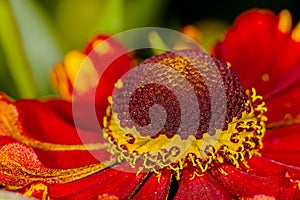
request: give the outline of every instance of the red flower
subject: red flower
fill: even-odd
[[[300,108],[298,104],[300,97],[299,93],[300,89],[300,23],[291,31],[291,17],[288,11],[284,10],[277,16],[267,10],[258,10],[254,9],[242,14],[236,21],[234,27],[229,30],[224,41],[218,44],[215,49],[215,56],[222,60],[231,63],[233,69],[238,75],[245,88],[249,88],[254,87],[263,97],[269,111],[265,114],[268,118],[267,126],[268,132],[264,138],[264,147],[261,152],[267,157],[288,164],[300,166],[300,157],[296,155],[299,149],[295,143],[299,137]]]
[[[300,61],[300,34],[298,25],[291,31],[291,20],[288,11],[282,11],[277,17],[271,11],[254,9],[243,13],[227,33],[224,40],[216,45],[214,52],[216,59],[198,51],[174,51],[155,56],[143,62],[144,65],[160,64],[176,70],[186,78],[195,92],[197,101],[202,106],[199,118],[192,116],[185,126],[189,128],[197,124],[195,135],[184,131],[178,134],[178,113],[185,112],[177,107],[181,104],[166,87],[154,84],[146,84],[133,92],[129,102],[129,112],[123,112],[125,105],[123,97],[130,88],[130,83],[139,81],[139,73],[153,74],[152,68],[146,68],[132,76],[118,81],[118,93],[109,103],[105,100],[113,91],[113,85],[123,73],[129,70],[132,59],[125,55],[110,65],[110,77],[98,83],[105,85],[108,91],[97,89],[95,105],[101,109],[97,114],[100,119],[104,116],[103,135],[97,134],[89,125],[89,119],[74,127],[71,102],[60,100],[50,100],[42,102],[35,100],[23,100],[14,102],[1,94],[0,101],[0,184],[7,190],[14,190],[25,195],[45,199],[137,199],[164,199],[168,198],[181,199],[268,199],[300,199],[300,157],[296,155],[300,150],[297,142],[300,138],[300,107],[296,105],[299,99],[300,79],[299,69]],[[65,99],[71,100],[72,89],[77,95],[73,102],[86,103],[85,94],[96,87],[92,77],[87,77],[89,82],[81,88],[74,86],[74,80],[78,67],[100,38],[97,38],[84,54],[78,52],[69,54],[63,63],[56,66],[55,77],[58,83],[57,87]],[[167,117],[164,128],[154,134],[151,129],[135,128],[126,120],[128,116],[142,127],[149,124],[149,111],[154,102],[165,107]],[[216,109],[216,119],[210,112],[213,106],[208,99],[212,98],[209,88],[219,91],[224,90],[226,106]],[[216,65],[224,84],[220,85],[215,76],[205,78],[200,75],[194,66],[210,70],[205,63]],[[226,112],[224,127],[217,127],[211,133],[208,125],[210,118],[220,123],[218,116],[222,116],[222,111]],[[169,72],[154,71],[156,77],[172,77]],[[176,85],[180,94],[185,94],[184,83]],[[213,143],[205,139],[219,134],[219,139]],[[182,95],[184,103],[193,103],[190,96]],[[76,131],[81,132],[88,142],[84,144]],[[112,56],[105,52],[100,55],[100,60]],[[115,44],[108,44],[108,48],[119,49]],[[89,69],[97,71],[92,67],[96,64],[91,60]],[[90,152],[100,156],[95,159]],[[83,118],[88,117],[83,109]],[[119,70],[114,70],[117,65]]]

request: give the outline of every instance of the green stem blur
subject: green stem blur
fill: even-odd
[[[20,98],[32,98],[38,96],[37,88],[34,81],[33,77],[23,46],[21,39],[13,13],[11,7],[9,0],[0,0],[0,25],[1,23],[0,32],[0,43],[6,58],[6,64],[12,77],[13,81],[18,93],[17,96]]]

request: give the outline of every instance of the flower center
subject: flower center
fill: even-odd
[[[179,180],[182,168],[192,165],[201,173],[205,172],[211,166],[217,163],[229,162],[238,167],[242,164],[246,165],[245,157],[250,157],[258,153],[258,149],[262,148],[262,138],[265,132],[265,122],[267,118],[263,115],[266,110],[261,97],[256,95],[255,89],[246,92],[235,73],[224,63],[202,52],[191,50],[183,51],[173,51],[158,55],[146,60],[137,67],[128,75],[120,79],[116,85],[117,89],[109,100],[111,105],[107,108],[107,115],[104,119],[104,135],[112,145],[110,151],[118,160],[129,162],[131,166],[141,171],[146,170],[156,171],[161,168],[167,167],[175,171]]]

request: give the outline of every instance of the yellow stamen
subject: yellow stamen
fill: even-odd
[[[291,29],[292,25],[292,18],[290,12],[287,10],[282,10],[279,14],[279,22],[278,27],[281,32],[285,33],[289,33]]]
[[[262,75],[262,79],[265,83],[266,82],[270,80],[270,78],[269,74],[266,73]]]
[[[31,197],[33,193],[39,191],[43,191],[42,200],[50,200],[50,197],[48,195],[48,186],[44,185],[46,184],[40,183],[36,183],[38,184],[32,184],[28,190],[23,194],[26,197]]]
[[[300,180],[296,180],[295,182],[297,183],[298,189],[299,191],[300,189]]]
[[[98,196],[98,200],[116,200],[120,199],[116,196],[108,194],[103,194]]]
[[[218,170],[221,174],[226,176],[230,174],[227,172],[222,168],[218,168]]]
[[[231,63],[230,62],[226,62],[227,67],[231,68]]]
[[[300,42],[300,21],[293,30],[291,34],[292,39],[297,42]]]
[[[248,166],[244,157],[250,157],[257,154],[257,149],[262,148],[262,139],[266,130],[264,122],[268,119],[263,115],[266,110],[265,103],[261,102],[257,105],[253,105],[254,102],[263,98],[260,96],[256,95],[256,90],[252,88],[252,92],[246,91],[250,99],[247,102],[245,106],[250,107],[250,112],[243,112],[241,118],[234,118],[228,125],[227,130],[217,130],[218,135],[218,139],[216,140],[206,132],[201,139],[197,139],[191,134],[187,139],[183,140],[179,135],[175,135],[171,138],[167,138],[167,136],[162,134],[155,138],[148,136],[141,136],[135,127],[131,128],[121,128],[117,112],[105,118],[104,129],[104,135],[113,146],[109,151],[115,156],[117,156],[120,162],[125,161],[129,162],[132,167],[141,167],[148,170],[154,170],[158,167],[162,168],[166,167],[174,171],[177,179],[180,179],[181,171],[188,166],[192,166],[203,173],[208,170],[213,163],[217,162],[222,163],[226,161],[232,164],[238,168],[242,165]],[[128,142],[128,133],[134,138],[133,142]],[[143,166],[137,166],[137,160],[143,160]],[[210,151],[205,153],[204,149]]]
[[[202,174],[200,174],[195,171],[193,171],[193,176],[189,179],[192,180],[196,177],[200,177],[204,175]]]
[[[286,114],[283,119],[269,123],[267,126],[268,129],[271,129],[280,127],[289,126],[297,124],[300,124],[300,115],[298,115],[295,117],[294,117],[290,114]]]
[[[122,88],[123,84],[120,78],[114,85],[115,87],[119,89]]]

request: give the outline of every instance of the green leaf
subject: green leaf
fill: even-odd
[[[0,49],[0,91],[5,93],[10,96],[13,97],[17,98],[17,91],[14,84],[13,83],[13,79],[12,79],[9,71],[5,61],[3,49],[1,47]],[[0,45],[1,46],[1,43]]]
[[[124,28],[128,29],[147,26],[159,26],[161,22],[162,12],[166,10],[167,2],[169,1],[165,0],[147,0],[149,1],[141,0],[130,0],[126,1],[126,6],[125,21],[126,27]]]
[[[125,1],[123,0],[109,0],[111,1],[107,1],[103,4],[102,13],[97,19],[98,19],[98,21],[91,31],[92,33],[96,34],[100,32],[101,33],[110,34],[114,34],[124,30],[125,6]]]
[[[0,31],[0,42],[5,58],[6,63],[15,85],[18,93],[14,97],[36,97],[37,93],[36,86],[32,76],[30,68],[22,43],[18,29],[11,7],[9,0],[0,0],[0,22],[1,26]],[[11,84],[10,82],[6,84]]]
[[[54,63],[58,61],[62,60],[63,57],[61,45],[57,36],[56,31],[45,13],[37,3],[33,0],[11,0],[12,9],[15,15],[16,20],[18,24],[18,28],[20,32],[22,41],[26,54],[28,60],[31,67],[32,72],[39,91],[39,95],[47,95],[52,93],[52,89],[50,81],[50,73]]]
[[[94,29],[99,19],[101,19],[105,11],[106,5],[107,0],[63,0],[58,2],[57,7],[55,10],[55,22],[65,43],[67,44],[68,49],[83,49],[86,44],[88,39],[89,39],[98,33],[99,29]]]

